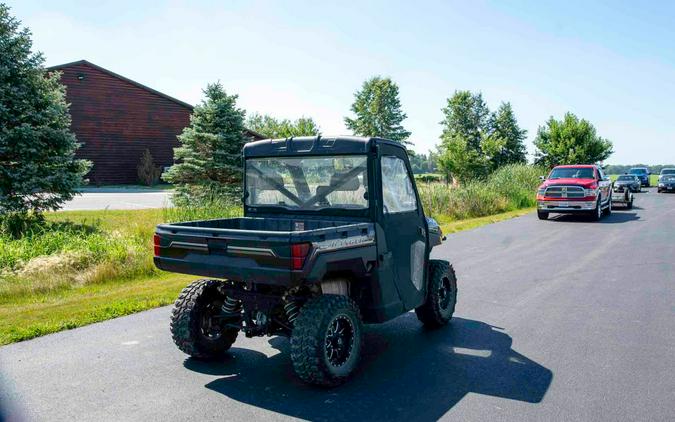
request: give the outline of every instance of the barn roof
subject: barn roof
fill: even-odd
[[[85,60],[81,60],[63,64],[47,67],[47,71],[60,70],[75,66],[84,65],[92,68],[107,74],[130,84],[154,94],[171,101],[192,111],[194,106],[163,93],[133,80],[125,77],[102,67]],[[258,139],[263,139],[266,137],[252,130],[246,129],[251,136]]]

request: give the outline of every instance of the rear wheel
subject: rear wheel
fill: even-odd
[[[539,211],[538,209],[537,214],[538,218],[541,220],[547,220],[549,217],[549,213],[544,211]]]
[[[344,382],[357,366],[360,356],[362,341],[362,326],[360,314],[358,307],[353,300],[346,296],[329,294],[315,297],[309,300],[302,308],[298,317],[295,321],[291,337],[291,358],[296,374],[307,383],[324,386],[335,386]]]
[[[457,282],[455,272],[449,262],[441,260],[430,260],[429,265],[429,277],[427,297],[425,303],[415,310],[418,319],[426,326],[434,328],[440,327],[447,324],[451,319],[455,309],[457,298]]]
[[[238,334],[238,329],[224,325],[222,318],[218,318],[222,313],[222,306],[227,297],[218,290],[221,281],[204,279],[195,281],[181,291],[172,311],[170,327],[174,342],[181,351],[197,359],[211,359],[221,357],[234,343]]]

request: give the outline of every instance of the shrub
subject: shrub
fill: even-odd
[[[139,181],[143,184],[148,186],[152,186],[156,184],[159,180],[161,173],[161,168],[155,165],[154,160],[149,150],[150,149],[145,149],[141,157],[140,162],[137,168],[137,172]]]
[[[0,234],[0,301],[6,297],[31,294],[75,286],[152,274],[157,271],[152,264],[151,246],[152,228],[137,227],[131,224],[124,230],[103,230],[99,221],[88,224],[77,224],[70,222],[52,222],[48,221],[26,230],[20,239]]]

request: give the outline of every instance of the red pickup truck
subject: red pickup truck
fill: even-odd
[[[599,166],[595,165],[565,165],[555,167],[539,186],[537,193],[537,212],[539,219],[546,220],[550,213],[575,213],[590,214],[595,221],[601,220],[602,216],[612,214],[612,204],[611,195],[612,183]]]

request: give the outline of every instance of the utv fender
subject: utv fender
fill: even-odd
[[[312,257],[311,262],[306,263],[305,267],[311,269],[304,278],[307,282],[314,283],[318,283],[324,280],[327,274],[334,273],[350,273],[357,277],[361,277],[367,275],[375,264],[377,258],[375,245],[344,249],[326,252],[319,251]]]

